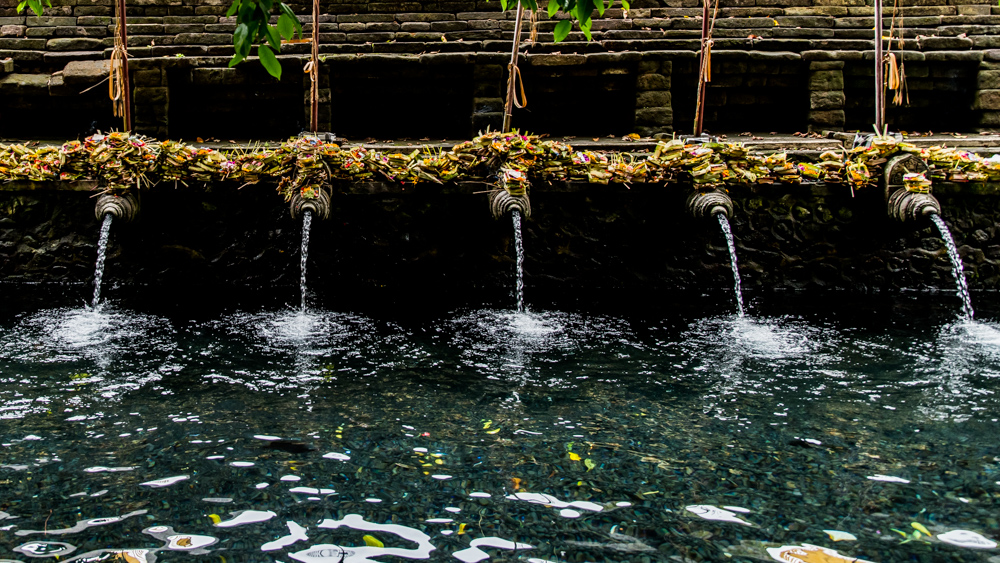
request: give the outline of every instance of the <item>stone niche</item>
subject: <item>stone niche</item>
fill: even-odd
[[[712,81],[708,83],[705,99],[704,128],[709,131],[727,132],[760,131],[804,131],[807,127],[810,104],[808,63],[796,54],[728,51],[712,53]],[[698,60],[693,58],[674,62],[675,129],[682,131],[688,131],[694,120],[697,96]]]
[[[893,103],[894,92],[886,90],[886,122],[892,130],[919,131],[972,131],[978,127],[978,114],[973,109],[980,63],[978,58],[965,59],[955,57],[967,53],[951,53],[949,58],[940,57],[943,53],[925,55],[916,52],[904,54],[903,59],[909,103],[900,106]],[[874,59],[844,61],[845,129],[871,130],[874,114]]]
[[[349,57],[329,61],[328,74],[331,94],[325,103],[334,119],[331,128],[339,137],[352,139],[427,138],[463,139],[474,133],[471,117],[473,110],[473,80],[474,68],[471,57],[457,55],[451,62],[446,59],[432,64],[422,63],[417,59],[386,57],[368,60],[364,58]]]
[[[83,137],[95,133],[99,130],[106,131],[121,126],[121,119],[113,117],[106,84],[88,90],[90,83],[78,81],[72,74],[59,73],[54,75],[32,74],[9,74],[0,84],[0,138],[40,139],[62,139]]]
[[[658,107],[664,107],[669,111],[670,103],[669,82],[660,94],[662,99],[651,100],[652,93],[642,92],[643,100],[637,100],[637,69],[640,63],[623,58],[602,62],[592,55],[590,64],[584,64],[585,56],[578,55],[538,55],[530,58],[531,64],[523,65],[522,72],[528,104],[524,109],[515,109],[513,115],[514,124],[523,131],[556,135],[623,135],[633,131],[636,124],[637,103],[641,106],[644,102],[655,101]],[[574,105],[581,99],[587,100],[587,105],[600,110],[592,111]],[[669,76],[662,79],[669,81]]]
[[[171,138],[193,140],[197,137],[237,138],[242,139],[259,137],[261,131],[267,131],[277,138],[292,136],[309,126],[302,110],[303,95],[301,67],[286,61],[280,82],[270,76],[259,64],[241,65],[237,68],[214,68],[208,67],[171,69],[167,72],[169,89],[160,92],[164,99],[153,98],[136,100],[152,106],[168,105],[169,123],[167,131]]]

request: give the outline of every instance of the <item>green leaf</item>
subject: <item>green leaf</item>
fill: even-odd
[[[507,4],[508,0],[500,0],[502,9],[504,11],[508,10],[507,9]]]
[[[281,39],[279,33],[279,32],[275,26],[265,25],[265,30],[268,42],[274,50],[280,52],[281,45],[280,43]]]
[[[572,22],[569,20],[561,20],[556,26],[554,32],[554,39],[556,43],[563,41],[567,37],[570,32],[572,28]]]
[[[293,23],[295,27],[297,33],[300,39],[302,36],[302,25],[296,14],[294,12],[289,6],[283,3],[279,3],[279,10],[283,15],[287,15]]]
[[[293,38],[295,33],[295,26],[293,20],[286,15],[288,14],[280,14],[277,24],[277,28],[282,38],[287,40]]]
[[[245,0],[241,2],[238,12],[238,22],[242,23],[244,22],[249,23],[252,18],[253,14],[256,9],[256,4],[252,1]]]
[[[592,20],[588,18],[586,21],[580,21],[579,25],[581,29],[585,35],[588,41],[592,40],[591,28],[592,26]]]
[[[240,0],[234,0],[232,4],[226,13],[226,17],[231,17],[236,14],[239,9],[240,5]]]
[[[245,56],[237,52],[229,62],[227,66],[232,67],[244,60]]]
[[[582,23],[590,19],[594,9],[594,0],[579,0],[574,11],[578,21]]]
[[[16,10],[18,14],[19,13],[23,12],[27,4],[27,0],[22,0],[17,6]]]
[[[628,1],[629,0],[622,0],[622,5],[623,9],[628,10],[630,10],[630,5]]]
[[[265,15],[269,15],[272,9],[273,4],[273,0],[258,0],[259,6]]]
[[[559,11],[560,6],[558,0],[549,0],[548,8],[547,9],[548,17],[551,18]]]
[[[261,44],[258,49],[258,55],[262,64],[266,68],[267,72],[280,81],[281,75],[281,67],[275,55],[267,45]]]
[[[43,6],[39,0],[29,0],[29,5],[34,13],[35,13],[37,17],[41,17],[43,14]]]
[[[248,40],[242,44],[243,48],[239,51],[244,58],[250,55],[250,50],[257,37],[257,33],[260,22],[257,20],[252,20],[247,23],[248,33]]]
[[[241,22],[236,28],[233,36],[234,42],[234,46],[237,53],[241,52],[241,46],[248,40],[249,34],[249,30],[247,24]]]
[[[604,0],[595,0],[597,9],[600,16],[603,17],[605,11],[605,7]]]

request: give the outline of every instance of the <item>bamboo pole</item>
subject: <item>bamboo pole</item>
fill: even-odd
[[[709,29],[709,0],[703,0],[703,8],[701,38],[701,48],[699,57],[698,84],[696,106],[696,113],[694,122],[693,133],[694,136],[700,136],[703,132],[704,110],[706,91],[703,71],[705,67],[705,61]]]
[[[133,131],[132,105],[130,79],[127,52],[127,38],[126,23],[127,21],[125,0],[117,0],[119,11],[119,23],[118,28],[121,45],[125,48],[125,53],[121,60],[122,70],[124,85],[122,94],[124,113],[123,117],[124,123],[128,131]]]
[[[519,0],[515,26],[514,37],[511,60],[509,68],[506,99],[502,130],[503,134],[511,131],[511,120],[515,97],[516,82],[516,78],[521,38],[524,8]]]
[[[882,0],[874,0],[875,20],[875,103],[876,109],[875,122],[875,126],[877,134],[881,135],[884,127],[885,113],[884,66],[883,55],[883,28],[882,13],[883,5]]]
[[[310,103],[311,101],[311,129],[314,135],[318,133],[319,113],[319,57],[318,53],[319,47],[319,39],[318,35],[319,25],[318,19],[320,10],[319,0],[313,0],[312,21],[311,64]]]

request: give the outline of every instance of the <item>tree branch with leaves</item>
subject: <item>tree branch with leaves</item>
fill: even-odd
[[[282,39],[291,40],[296,34],[302,38],[302,24],[288,5],[272,0],[235,0],[227,12],[227,17],[236,16],[237,25],[234,35],[235,53],[228,66],[233,67],[249,56],[253,46],[257,45],[257,54],[261,63],[269,74],[280,80],[281,76],[281,66],[276,57],[276,53],[280,52]],[[270,24],[271,12],[276,8],[279,15],[276,25]],[[318,21],[312,24],[318,26]]]
[[[600,17],[604,15],[606,8],[613,4],[613,0],[608,0],[607,7],[604,0],[548,0],[547,13],[550,19],[560,12],[570,15],[571,19],[562,19],[556,26],[554,32],[554,42],[561,42],[569,35],[575,22],[588,40],[592,40],[591,30],[592,26],[592,14],[596,9]],[[538,10],[538,0],[520,0],[527,10]],[[509,6],[516,7],[519,2],[518,0],[500,0],[502,8],[505,12]],[[626,10],[631,9],[628,0],[622,0],[622,7]]]
[[[42,17],[44,7],[52,7],[51,0],[44,0],[44,6],[43,4],[43,0],[21,0],[17,7],[17,13],[22,13],[26,7],[31,9],[37,17]]]

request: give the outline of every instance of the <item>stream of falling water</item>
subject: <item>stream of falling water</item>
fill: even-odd
[[[937,214],[931,214],[931,219],[937,227],[946,246],[947,252],[952,264],[952,271],[955,281],[958,295],[962,300],[963,305],[962,310],[963,316],[967,319],[972,319],[974,315],[974,311],[972,307],[970,295],[964,273],[963,263],[951,234],[943,219]]]
[[[306,211],[303,215],[300,267],[300,291],[301,297],[300,310],[304,312],[306,308],[307,285],[306,280],[307,269],[308,251],[312,218],[312,211]]]
[[[722,213],[717,213],[716,215],[722,230],[726,238],[731,261],[731,265],[733,273],[735,294],[738,308],[738,313],[739,317],[744,317],[744,304],[741,289],[741,279],[737,264],[737,258],[734,237],[727,217]]]
[[[106,213],[104,217],[100,231],[98,245],[98,254],[95,268],[94,291],[91,307],[97,308],[99,304],[106,253],[110,230],[113,217],[111,213]]]
[[[524,312],[524,302],[523,263],[524,255],[520,212],[515,209],[512,213],[516,251],[516,287],[515,292],[516,296],[517,310],[520,314]]]

